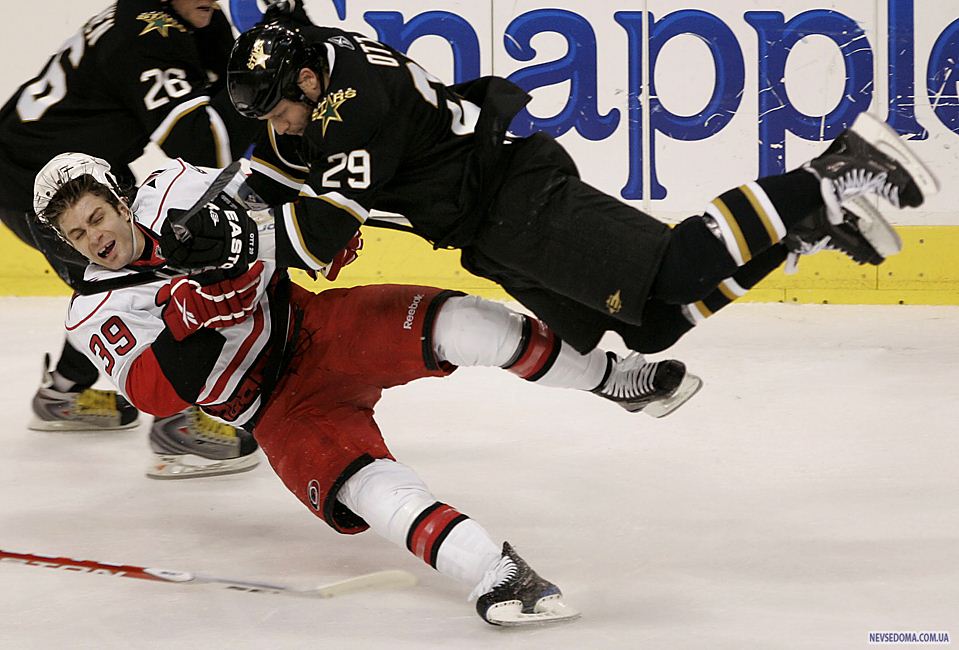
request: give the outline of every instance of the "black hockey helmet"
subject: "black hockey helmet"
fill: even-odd
[[[323,68],[320,50],[310,47],[301,33],[275,23],[258,26],[240,35],[233,48],[227,70],[227,84],[230,97],[237,111],[247,117],[257,118],[267,114],[283,99],[311,103],[297,86],[298,72],[307,65]]]

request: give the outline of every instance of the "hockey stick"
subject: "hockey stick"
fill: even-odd
[[[205,584],[240,592],[275,594],[311,598],[331,598],[362,590],[415,586],[417,580],[411,573],[401,570],[388,570],[360,575],[313,588],[305,588],[201,575],[187,572],[126,565],[119,565],[88,560],[75,560],[63,557],[50,557],[25,553],[18,553],[0,550],[0,563],[11,563],[20,565],[45,567],[71,572],[113,576],[187,585]]]
[[[200,198],[184,213],[170,220],[171,226],[176,239],[182,242],[188,241],[192,236],[185,224],[205,206],[219,196],[238,174],[242,174],[241,167],[242,159],[238,159],[223,169]]]

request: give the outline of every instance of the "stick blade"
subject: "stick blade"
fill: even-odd
[[[410,587],[417,584],[417,578],[408,571],[400,570],[385,570],[352,577],[315,588],[298,591],[298,595],[320,598],[329,598],[336,597],[359,591],[379,589]]]

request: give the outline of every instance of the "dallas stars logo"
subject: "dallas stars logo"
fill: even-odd
[[[354,98],[357,94],[354,88],[347,88],[349,89],[337,91],[326,96],[313,112],[312,117],[312,121],[321,121],[322,131],[324,138],[328,127],[331,122],[344,122],[338,110],[347,100]]]
[[[140,33],[139,37],[153,31],[158,31],[163,38],[168,37],[170,27],[186,33],[187,29],[175,19],[167,13],[158,11],[140,13],[136,18],[143,21],[147,24]]]
[[[264,52],[264,41],[261,39],[257,39],[254,43],[247,65],[249,70],[254,70],[257,66],[265,70],[266,69],[266,65],[271,55]]]

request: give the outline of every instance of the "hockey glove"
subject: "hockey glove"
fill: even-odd
[[[288,26],[294,27],[300,25],[308,25],[312,26],[313,24],[303,8],[303,2],[299,0],[266,0],[266,7],[262,23],[279,23]]]
[[[362,249],[363,245],[361,234],[358,230],[347,244],[322,271],[326,279],[330,281],[334,281],[343,267],[352,263],[358,258],[358,251]]]
[[[223,271],[213,271],[194,276],[174,279],[160,288],[156,297],[156,304],[163,307],[162,318],[176,341],[181,341],[202,328],[224,328],[243,322],[256,307],[258,299],[258,289],[264,262],[258,261],[242,274],[228,279]]]
[[[256,258],[258,246],[258,233],[256,224],[236,201],[224,193],[212,201],[199,208],[183,222],[184,215],[190,211],[171,208],[161,228],[160,243],[162,254],[172,266],[184,269],[205,269],[212,268],[245,270]]]

